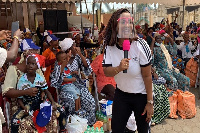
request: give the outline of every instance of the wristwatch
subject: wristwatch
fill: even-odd
[[[146,102],[149,103],[153,105],[154,101],[153,103],[153,100],[150,100]]]

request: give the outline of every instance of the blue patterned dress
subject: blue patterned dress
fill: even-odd
[[[190,81],[189,78],[184,75],[180,73],[176,73],[174,68],[169,70],[168,65],[165,55],[160,47],[154,47],[154,52],[153,61],[153,65],[156,69],[156,70],[160,75],[161,76],[166,79],[167,86],[169,89],[174,90],[180,89],[184,91],[186,90],[190,90],[189,89],[190,84],[189,86]]]
[[[72,83],[80,90],[81,109],[85,110],[86,111],[86,115],[83,117],[86,118],[88,121],[88,125],[92,125],[95,124],[96,120],[95,111],[96,107],[94,98],[85,86],[84,82],[80,79],[79,75],[74,75],[72,76],[76,78],[76,81]],[[60,104],[66,108],[68,114],[74,114],[75,112],[75,97],[71,94],[67,92],[61,90],[61,91],[59,94],[60,102],[61,102]],[[91,74],[92,70],[89,60],[87,58],[86,60],[89,67],[85,68],[83,64],[80,56],[78,55],[76,55],[72,63],[67,65],[71,72],[76,71],[78,71],[80,67],[81,69],[86,76],[88,76]],[[56,61],[55,65],[54,70],[51,75],[51,86],[56,88],[58,89],[60,88],[63,81],[64,76],[63,72],[61,75],[61,67]]]

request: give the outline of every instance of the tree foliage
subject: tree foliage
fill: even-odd
[[[136,8],[137,12],[140,12],[145,11],[146,8],[150,9],[150,6],[147,4],[137,4]]]

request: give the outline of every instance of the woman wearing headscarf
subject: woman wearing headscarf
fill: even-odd
[[[60,46],[63,51],[66,51],[70,49],[72,53],[72,56],[69,61],[67,65],[67,66],[71,72],[78,71],[79,71],[80,68],[81,70],[84,74],[84,75],[88,76],[91,74],[92,70],[90,63],[81,53],[80,49],[76,47],[72,46],[73,42],[71,38],[67,38],[69,39],[64,39],[64,41],[60,42]],[[84,82],[81,79],[78,74],[73,74],[72,76],[76,78],[76,81],[72,83],[79,89],[80,89],[81,109],[84,113],[85,112],[87,113],[82,115],[88,120],[88,125],[92,125],[96,122],[95,111],[95,102],[93,97],[86,87],[85,86]],[[73,96],[67,93],[62,92],[64,93],[60,94],[61,105],[64,105],[70,114],[73,114],[75,110],[75,100]],[[51,76],[51,86],[56,87],[54,88],[59,88],[62,83],[63,79],[62,81],[63,76],[61,73],[61,66],[56,63],[55,64],[54,70]]]
[[[172,64],[172,59],[168,51],[165,46],[162,42],[162,41],[161,37],[163,36],[158,33],[157,33],[154,35],[155,39],[155,44],[153,50],[153,65],[158,73],[159,74],[164,78],[165,78],[167,85],[168,88],[174,90],[180,89],[184,91],[189,90],[189,85],[190,81],[189,78],[180,73],[178,69],[174,68]],[[171,39],[171,41],[173,41],[170,36],[166,36],[166,37]],[[171,44],[173,44],[172,42]],[[176,45],[175,43],[174,45]]]
[[[17,100],[16,98],[24,95],[34,96],[37,94],[38,90],[37,88],[32,88],[25,90],[17,90],[16,87],[17,83],[20,78],[26,71],[26,57],[31,54],[38,54],[39,52],[40,47],[36,46],[32,40],[26,39],[21,45],[21,49],[23,52],[22,57],[18,65],[10,65],[7,71],[4,83],[2,86],[2,95],[10,100],[10,116],[11,118],[16,111],[17,111],[18,107]],[[35,132],[34,124],[31,116],[27,117],[22,121],[21,122],[19,126],[19,131],[20,133]],[[55,113],[53,116],[52,114],[51,120],[47,126],[47,132],[57,132],[57,123]],[[37,73],[40,75],[44,77],[44,76],[41,70],[39,69],[38,68]]]
[[[165,46],[169,53],[172,59],[172,64],[175,68],[180,69],[178,70],[182,73],[184,73],[185,66],[183,61],[182,59],[178,57],[177,52],[178,54],[178,46],[170,36],[166,34],[167,33],[163,30],[162,29],[159,33],[161,36],[162,41],[164,42]]]

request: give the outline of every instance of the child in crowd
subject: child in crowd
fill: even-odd
[[[75,98],[75,109],[76,113],[80,113],[79,111],[81,107],[80,99],[79,95],[80,97],[80,90],[73,84],[72,83],[76,81],[76,78],[71,76],[74,74],[78,74],[78,72],[77,71],[71,72],[70,71],[67,66],[67,64],[70,58],[71,54],[71,50],[68,50],[66,53],[62,51],[61,51],[56,54],[56,58],[59,66],[60,64],[61,66],[61,71],[63,74],[63,80],[61,88],[61,91],[69,92],[69,93],[73,94],[73,95]],[[67,55],[68,54],[70,55]]]
[[[11,132],[14,133],[18,133],[18,131],[21,118],[22,119],[30,114],[31,116],[33,111],[40,109],[40,104],[43,102],[45,95],[46,94],[52,105],[54,110],[58,107],[57,106],[52,97],[50,93],[47,89],[48,87],[46,81],[42,76],[37,73],[36,74],[36,70],[40,68],[40,66],[45,66],[45,57],[37,54],[32,54],[27,57],[26,64],[27,73],[23,74],[21,78],[19,80],[17,85],[17,89],[20,90],[25,90],[31,88],[38,88],[38,92],[34,94],[36,95],[34,96],[29,96],[25,95],[21,97],[18,97],[18,103],[20,106],[20,108],[13,116],[11,124]],[[63,129],[65,129],[65,125],[61,125],[59,126]]]

